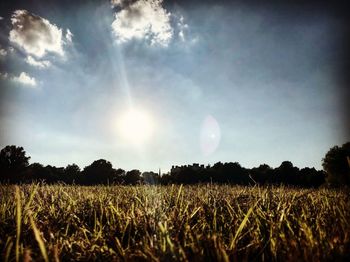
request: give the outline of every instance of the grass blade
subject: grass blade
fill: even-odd
[[[15,249],[16,257],[16,261],[19,261],[19,247],[21,228],[21,215],[22,217],[21,210],[21,201],[20,190],[18,186],[16,186],[15,189],[16,207],[16,244]]]
[[[47,262],[49,261],[46,249],[42,238],[40,232],[36,226],[36,225],[31,214],[29,213],[30,222],[36,239],[38,243],[42,256],[43,257],[45,262]]]
[[[246,214],[239,227],[231,243],[230,248],[231,250],[235,247],[236,241],[238,237],[242,231],[245,226],[247,222],[249,217],[256,205],[256,204],[250,208]]]
[[[13,244],[13,242],[11,238],[9,238],[7,242],[7,245],[4,247],[6,247],[5,251],[6,249],[5,253],[5,257],[4,261],[6,262],[10,260],[9,259],[11,251]]]

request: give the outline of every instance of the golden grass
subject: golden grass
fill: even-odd
[[[349,258],[350,250],[350,202],[349,191],[337,189],[295,189],[283,187],[246,187],[221,185],[169,186],[99,186],[94,187],[32,184],[18,186],[0,185],[0,261],[30,261],[30,259],[47,261],[92,260],[108,261],[112,260],[183,261],[198,261],[267,260],[308,261],[345,260]]]

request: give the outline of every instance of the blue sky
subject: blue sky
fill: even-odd
[[[31,161],[61,166],[76,162],[81,168],[100,158],[110,160],[116,168],[168,171],[172,165],[196,163],[211,164],[218,162],[236,161],[249,168],[264,163],[274,167],[288,159],[297,166],[321,168],[321,160],[331,146],[345,143],[349,138],[342,113],[339,74],[339,42],[342,37],[341,23],[324,9],[314,13],[301,9],[272,8],[226,1],[194,1],[190,3],[154,1],[102,1],[76,2],[73,7],[61,1],[56,2],[16,3],[0,11],[0,65],[1,103],[0,114],[1,148],[9,144],[22,145],[31,157]],[[130,108],[146,114],[151,119],[152,127],[146,139],[137,145],[119,133],[120,120]],[[138,126],[132,133],[146,132],[146,126]]]

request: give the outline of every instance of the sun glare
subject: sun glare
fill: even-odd
[[[119,130],[121,135],[123,139],[130,143],[135,145],[139,145],[143,144],[149,140],[153,132],[153,121],[150,115],[146,111],[137,109],[132,109],[122,114],[119,120]]]

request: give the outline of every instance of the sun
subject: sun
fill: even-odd
[[[153,120],[151,116],[147,111],[140,109],[130,109],[122,114],[119,119],[118,124],[120,134],[123,139],[129,143],[135,145],[141,145],[148,141],[151,137],[154,129],[154,124]]]

